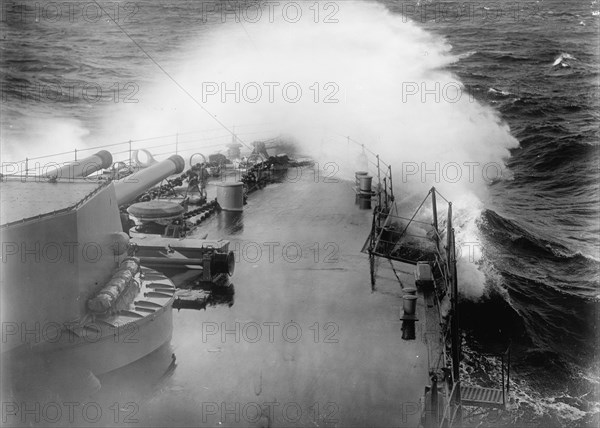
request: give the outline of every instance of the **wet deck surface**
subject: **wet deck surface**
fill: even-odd
[[[309,169],[298,182],[273,184],[251,194],[242,216],[223,213],[211,219],[198,233],[208,233],[208,239],[229,239],[237,261],[233,282],[235,287],[234,306],[221,305],[203,310],[174,310],[174,329],[171,344],[137,363],[101,378],[102,389],[90,396],[81,395],[80,402],[95,400],[105,410],[101,426],[285,426],[296,427],[319,426],[418,426],[421,399],[427,379],[427,348],[423,339],[423,298],[418,299],[416,340],[403,341],[401,329],[402,290],[387,260],[378,262],[377,291],[371,292],[368,257],[360,251],[371,225],[371,210],[359,210],[350,182],[315,182],[313,173]],[[404,286],[413,285],[412,266],[394,264]],[[115,415],[114,403],[119,403],[122,410]],[[177,356],[173,364],[170,354]]]
[[[210,426],[417,426],[419,401],[427,376],[427,352],[417,325],[417,341],[401,340],[401,288],[387,261],[380,263],[377,293],[371,293],[368,259],[360,250],[369,230],[372,212],[358,209],[350,183],[315,183],[312,174],[306,173],[300,182],[274,184],[251,194],[242,217],[229,225],[222,215],[211,220],[199,233],[209,233],[209,238],[229,238],[238,263],[233,280],[236,292],[234,306],[213,308],[205,312],[183,311],[176,313],[172,344],[178,364],[165,391],[154,396],[149,404],[152,425],[195,424]],[[407,274],[399,272],[406,287],[413,281],[411,266],[402,265]]]

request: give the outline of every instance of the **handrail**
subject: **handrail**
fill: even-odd
[[[431,192],[428,192],[428,193],[417,209],[416,208],[415,212],[409,221],[404,229],[400,234],[399,238],[402,238],[405,234],[408,228],[413,221],[417,214],[420,210],[425,202],[429,196]],[[391,250],[393,251],[395,248],[395,247]]]
[[[161,147],[174,147],[176,153],[179,151],[178,146],[195,143],[204,143],[221,139],[225,140],[231,138],[231,134],[227,133],[216,135],[210,135],[205,137],[188,139],[184,141],[178,141],[179,137],[183,135],[195,135],[221,130],[221,128],[213,128],[211,129],[190,131],[182,133],[177,132],[172,134],[143,138],[135,140],[124,141],[82,148],[74,148],[71,150],[31,157],[27,157],[16,161],[3,161],[0,167],[0,172],[4,175],[16,175],[23,174],[28,175],[31,170],[28,165],[32,161],[38,161],[44,159],[48,160],[59,157],[64,157],[73,154],[73,158],[63,162],[76,161],[78,154],[95,150],[123,146],[124,150],[111,153],[117,155],[129,153],[133,150],[137,150],[137,146],[144,142],[160,140],[171,140],[164,143],[151,146],[144,146],[145,149]],[[235,134],[238,140],[240,136],[253,135],[262,131],[249,131]],[[24,165],[24,169],[22,168],[16,171],[5,174],[5,169],[14,167],[16,165]],[[226,145],[226,140],[222,143],[209,145],[203,144],[201,148],[208,148]],[[170,151],[154,155],[159,156],[165,154],[172,154],[173,150]],[[240,125],[244,127],[259,125]],[[196,150],[196,148],[190,150]]]
[[[501,387],[502,393],[503,403],[506,403],[506,394],[508,394],[510,390],[510,359],[511,341],[509,341],[506,350],[498,353],[486,352],[480,352],[479,355],[487,356],[500,357],[501,359]],[[506,384],[505,381],[505,365],[506,367]],[[506,363],[504,362],[506,357]]]
[[[437,276],[445,288],[444,294],[450,293],[452,301],[451,322],[445,324],[440,338],[441,351],[437,361],[430,365],[430,370],[436,372],[445,368],[450,368],[446,373],[449,381],[444,383],[444,392],[448,400],[446,404],[440,426],[452,426],[457,420],[460,424],[462,411],[460,385],[460,380],[457,368],[458,356],[460,352],[460,344],[456,330],[457,304],[457,290],[456,257],[454,235],[451,219],[452,211],[450,202],[434,188],[431,189],[409,219],[399,215],[397,205],[392,199],[393,185],[390,178],[390,190],[388,194],[388,182],[384,177],[382,190],[380,184],[378,190],[380,201],[374,212],[370,251],[371,257],[378,256],[414,263],[399,256],[392,256],[393,252],[400,244],[401,238],[410,237],[416,239],[427,239],[426,237],[409,234],[408,229],[412,223],[430,225],[429,223],[415,219],[430,196],[434,213],[433,225],[435,242],[433,266],[438,268],[441,276]],[[443,249],[439,244],[443,242],[441,230],[437,222],[437,208],[435,200],[435,195],[439,195],[442,200],[448,203],[448,220],[445,228],[447,244]],[[399,235],[389,239],[382,239],[383,231],[388,230],[389,221],[394,218],[407,220],[407,224],[398,231]],[[439,286],[435,281],[433,297],[436,303],[438,317],[442,319],[440,304]],[[389,202],[393,206],[387,211],[384,223],[374,222],[387,209]],[[380,244],[393,244],[392,250],[377,251]],[[452,341],[452,354],[447,354],[446,345],[449,336]],[[382,192],[385,199],[381,201]],[[388,169],[391,177],[391,168]],[[379,229],[375,228],[376,223]]]
[[[433,267],[439,269],[437,279],[441,280],[441,285],[434,281],[434,291],[433,295],[437,308],[437,313],[441,323],[442,318],[439,286],[444,285],[444,298],[450,298],[451,304],[450,319],[443,325],[440,339],[441,351],[438,360],[429,369],[435,371],[444,370],[448,381],[444,383],[445,396],[449,397],[444,410],[440,426],[451,426],[455,423],[460,424],[462,419],[461,386],[459,371],[460,347],[460,338],[458,322],[458,287],[454,230],[452,226],[452,203],[433,187],[429,191],[410,219],[399,215],[393,195],[394,191],[391,167],[381,160],[379,155],[375,154],[356,141],[347,136],[347,141],[357,144],[376,157],[376,162],[378,184],[377,189],[378,204],[373,212],[373,219],[369,243],[369,255],[371,259],[371,287],[375,289],[374,275],[372,262],[376,256],[413,263],[417,262],[393,254],[403,237],[426,239],[428,238],[407,233],[411,223],[429,225],[426,221],[415,220],[430,195],[432,200],[434,238],[435,244]],[[448,215],[445,228],[440,228],[437,219],[436,195],[448,204]],[[389,226],[390,220],[396,218],[408,222],[392,239],[381,239],[385,230],[390,230]],[[450,337],[452,348],[451,354],[447,353],[446,344]],[[505,400],[504,383],[504,361],[502,367],[503,400]],[[385,244],[380,251],[379,244]],[[380,221],[385,213],[385,221]],[[368,157],[369,164],[374,164]],[[442,234],[446,235],[443,241]]]
[[[383,227],[381,227],[381,229],[377,238],[375,241],[375,246],[379,242],[384,231],[391,214],[391,209],[387,214]]]

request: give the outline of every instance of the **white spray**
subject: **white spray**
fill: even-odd
[[[272,14],[264,7],[261,18],[256,20],[256,8],[243,10],[238,23],[230,13],[222,23],[218,12],[212,19],[211,29],[183,48],[177,62],[162,65],[171,77],[158,70],[153,88],[140,87],[138,104],[120,104],[105,125],[105,141],[122,141],[205,128],[220,128],[219,122],[230,128],[247,124],[262,124],[254,134],[239,135],[246,143],[282,133],[294,136],[302,146],[302,151],[317,158],[321,165],[331,161],[338,165],[340,176],[351,178],[354,171],[364,169],[365,161],[359,142],[393,166],[396,192],[401,200],[419,199],[433,186],[453,202],[458,245],[479,241],[475,222],[482,208],[490,181],[507,177],[504,160],[518,143],[494,110],[477,102],[467,94],[458,79],[444,68],[460,59],[451,53],[451,46],[443,39],[428,33],[402,16],[393,14],[378,3],[344,1],[318,4],[299,2],[302,14],[298,20],[293,11],[274,7]],[[458,265],[464,294],[475,298],[482,293],[484,277],[472,259],[477,259],[479,251],[476,243]]]

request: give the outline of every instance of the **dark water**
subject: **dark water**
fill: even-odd
[[[491,183],[490,194],[477,224],[484,249],[481,267],[487,274],[486,293],[478,302],[465,301],[462,319],[466,332],[465,372],[475,376],[493,363],[476,359],[474,351],[495,349],[512,340],[515,385],[512,424],[585,425],[597,424],[600,372],[598,365],[599,245],[598,118],[599,4],[591,1],[566,2],[554,1],[447,3],[382,2],[395,14],[404,14],[427,31],[444,37],[460,60],[447,67],[477,100],[498,110],[521,145],[512,151],[507,164],[511,178]],[[138,44],[125,37],[116,24],[90,6],[85,19],[80,18],[84,3],[72,3],[76,18],[71,20],[65,7],[59,20],[49,8],[37,12],[33,2],[3,3],[1,28],[2,152],[30,153],[43,133],[56,132],[58,145],[89,134],[95,138],[106,129],[105,119],[111,116],[113,99],[142,98],[139,87],[163,79],[144,51],[158,64],[179,64],[191,39],[200,47],[212,27],[198,17],[202,15],[197,2],[141,2],[102,3],[107,13],[119,13],[118,21]],[[90,102],[90,88],[83,90],[90,81],[101,87],[101,102]],[[55,117],[60,116],[62,125],[57,127]],[[244,231],[257,226],[244,225]],[[47,94],[39,88],[51,88]]]
[[[468,9],[448,8],[449,13],[432,13],[418,18],[425,28],[445,36],[462,59],[451,67],[476,98],[495,107],[510,125],[512,133],[520,141],[520,147],[512,151],[508,166],[514,176],[512,180],[503,180],[491,185],[491,197],[478,223],[485,246],[484,255],[498,274],[487,297],[478,303],[465,305],[463,320],[481,343],[511,337],[517,357],[513,363],[517,373],[532,382],[539,403],[550,404],[534,420],[544,424],[555,424],[557,415],[566,416],[565,403],[583,411],[591,411],[598,398],[598,271],[600,261],[598,247],[599,218],[598,145],[599,130],[598,67],[598,5],[593,2],[472,3]],[[544,402],[544,394],[557,398],[552,403]],[[569,416],[577,421],[580,412]],[[584,418],[577,423],[592,423]]]

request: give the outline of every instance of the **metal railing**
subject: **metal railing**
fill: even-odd
[[[210,130],[201,130],[157,136],[81,148],[38,156],[29,157],[16,161],[7,161],[3,159],[0,166],[0,173],[4,176],[22,176],[35,175],[48,169],[59,166],[63,163],[75,161],[89,155],[98,150],[109,150],[113,156],[114,163],[123,162],[129,165],[133,165],[135,152],[142,149],[147,150],[160,149],[152,152],[152,156],[159,157],[175,154],[191,153],[203,149],[210,149],[227,145],[233,141],[242,143],[248,147],[243,138],[258,134],[264,134],[264,131],[242,132],[233,136],[229,133],[222,132],[218,134],[213,133],[216,129]]]
[[[377,204],[373,211],[372,229],[362,251],[369,253],[372,290],[375,290],[375,257],[382,257],[392,260],[415,264],[422,259],[430,262],[435,279],[433,297],[442,329],[441,351],[438,360],[429,366],[432,378],[437,378],[437,373],[442,372],[448,374],[444,386],[444,395],[447,399],[442,418],[438,419],[438,409],[434,411],[435,419],[434,426],[445,426],[450,427],[454,424],[460,425],[462,420],[461,392],[459,366],[461,347],[461,339],[458,322],[458,286],[454,230],[452,226],[452,203],[444,197],[433,186],[410,218],[400,215],[394,196],[392,168],[381,159],[379,155],[367,149],[361,144],[348,138],[348,140],[358,144],[375,159],[368,162],[375,166],[377,178],[376,194]],[[410,240],[414,243],[424,241],[431,244],[421,256],[415,256],[414,251],[409,258],[404,256],[399,250],[408,246]],[[445,227],[439,227],[437,200],[439,196],[447,205],[447,217]],[[451,308],[449,316],[450,323],[443,326],[440,300],[449,296]],[[432,226],[433,236],[429,237],[410,233],[412,225]],[[429,199],[431,203],[432,215],[431,222],[424,221],[418,216]],[[451,354],[446,351],[446,344],[450,338]],[[437,389],[433,400],[437,405]],[[432,380],[433,387],[437,388],[437,382]]]

